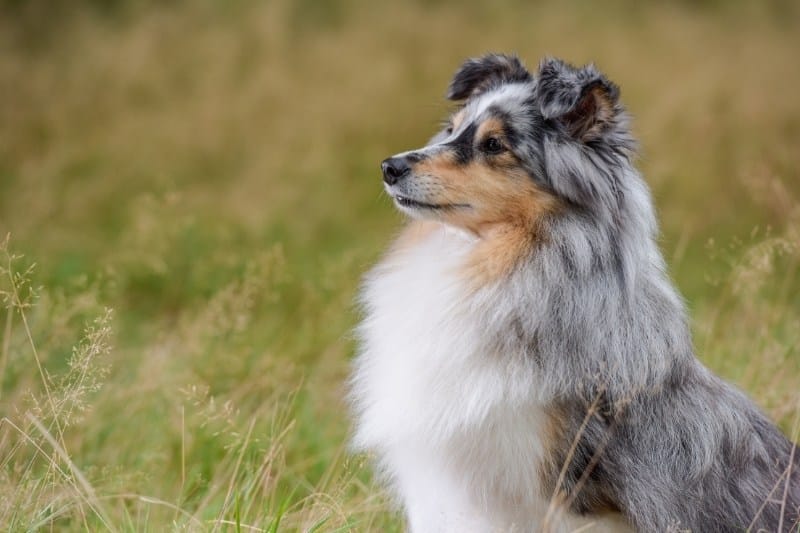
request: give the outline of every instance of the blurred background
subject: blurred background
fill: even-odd
[[[608,2],[369,2],[365,0],[297,1],[0,0],[0,243],[0,522],[12,530],[76,530],[395,531],[403,526],[374,485],[365,460],[347,455],[348,422],[343,397],[357,313],[353,300],[361,277],[403,222],[382,191],[378,164],[385,156],[421,145],[451,108],[442,97],[451,75],[464,59],[490,51],[517,52],[533,69],[544,54],[581,64],[592,61],[620,86],[642,149],[638,164],[652,189],[662,228],[661,245],[674,280],[687,301],[698,353],[707,365],[748,392],[796,440],[800,407],[800,64],[800,5],[796,1]]]

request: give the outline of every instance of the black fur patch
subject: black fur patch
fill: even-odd
[[[456,162],[461,165],[465,165],[471,161],[474,156],[474,140],[477,129],[477,125],[473,124],[468,125],[454,140],[447,143],[447,146],[453,149],[456,158]]]
[[[417,163],[427,159],[428,155],[418,152],[413,152],[409,153],[405,156],[408,161],[413,164],[413,163]]]
[[[456,73],[448,89],[447,98],[451,100],[463,100],[482,93],[493,87],[499,86],[504,83],[527,82],[532,80],[532,76],[525,68],[517,57],[503,54],[489,54],[480,58],[467,59]]]

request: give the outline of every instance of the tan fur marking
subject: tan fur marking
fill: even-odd
[[[563,465],[560,462],[558,450],[562,450],[564,446],[569,446],[566,434],[568,425],[568,414],[562,407],[557,404],[553,404],[544,409],[548,416],[547,422],[543,429],[542,442],[545,443],[547,452],[540,471],[540,485],[550,492],[542,495],[548,499],[554,496],[552,492],[555,486],[559,474]]]
[[[474,289],[482,287],[506,276],[514,269],[520,259],[532,251],[537,236],[528,233],[518,226],[500,226],[493,229],[479,242],[465,266],[464,272]]]
[[[443,221],[464,229],[480,237],[481,241],[476,247],[466,266],[465,275],[478,287],[506,275],[514,268],[518,259],[528,253],[541,237],[539,227],[542,217],[558,208],[558,203],[555,197],[539,189],[525,172],[515,166],[514,156],[508,152],[492,157],[492,166],[483,160],[477,160],[467,165],[458,165],[450,154],[444,154],[425,160],[416,165],[415,172],[422,179],[436,185],[424,201],[439,204],[467,204],[469,208],[456,208],[439,212],[436,216]]]
[[[422,161],[413,169],[418,179],[429,185],[434,185],[423,200],[435,204],[467,204],[469,208],[444,211],[438,214],[439,218],[481,236],[488,227],[497,224],[509,224],[526,227],[532,226],[543,211],[549,211],[555,204],[555,198],[537,188],[523,170],[514,167],[513,155],[502,154],[493,158],[495,165],[491,166],[480,160],[464,165],[457,164],[448,152]]]
[[[491,117],[480,124],[477,130],[476,138],[483,140],[491,136],[495,136],[502,137],[504,130],[503,122],[499,119],[494,117]]]

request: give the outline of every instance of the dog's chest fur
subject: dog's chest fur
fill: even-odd
[[[473,245],[471,239],[452,230],[440,229],[428,235],[413,246],[392,254],[369,274],[363,295],[367,315],[359,328],[362,346],[356,373],[356,398],[366,410],[358,429],[357,442],[371,447],[407,439],[441,445],[463,432],[491,422],[512,406],[520,407],[530,393],[530,387],[514,386],[519,379],[531,385],[519,372],[523,360],[493,352],[491,331],[487,331],[485,303],[467,289],[460,268]]]
[[[412,531],[480,531],[536,528],[545,512],[550,495],[540,482],[543,462],[550,460],[556,429],[538,393],[535,370],[521,345],[517,354],[505,344],[499,348],[496,316],[507,312],[499,295],[502,287],[471,290],[461,268],[475,243],[469,237],[440,227],[400,250],[395,250],[369,274],[361,297],[367,314],[358,330],[362,349],[356,361],[352,395],[357,415],[355,443],[361,449],[373,451],[390,484],[406,508]]]

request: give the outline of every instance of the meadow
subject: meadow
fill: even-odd
[[[613,2],[482,2],[237,1],[0,1],[0,526],[9,531],[401,531],[402,521],[373,482],[367,459],[347,452],[348,419],[343,398],[358,311],[354,304],[359,279],[403,222],[380,187],[379,161],[427,140],[449,108],[442,94],[461,60],[490,50],[517,52],[531,68],[548,53],[578,64],[593,61],[620,86],[642,148],[639,166],[651,187],[661,223],[661,243],[672,277],[687,301],[698,356],[713,370],[742,387],[796,441],[800,435],[800,67],[800,5],[793,1]]]

